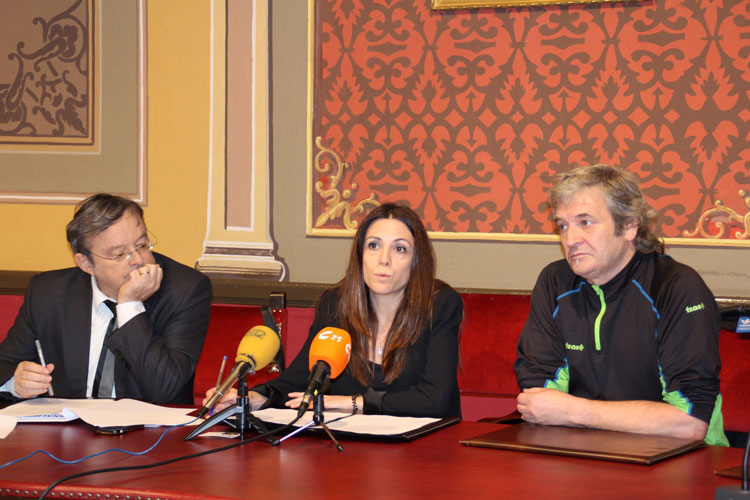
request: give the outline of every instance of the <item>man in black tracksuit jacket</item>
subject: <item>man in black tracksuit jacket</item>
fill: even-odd
[[[728,444],[723,432],[719,386],[720,359],[718,349],[719,315],[713,296],[697,272],[663,254],[663,246],[652,230],[654,216],[633,180],[623,172],[606,166],[582,167],[563,175],[549,194],[566,259],[551,264],[543,270],[532,292],[530,314],[519,340],[515,368],[521,392],[517,406],[524,419],[535,423],[577,426],[705,439],[708,444]]]

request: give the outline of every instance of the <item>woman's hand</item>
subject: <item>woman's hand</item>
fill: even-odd
[[[224,394],[214,407],[214,412],[219,412],[229,407],[237,402],[237,389],[232,388]],[[254,391],[248,391],[248,399],[251,411],[257,410],[266,402],[267,398]],[[211,388],[206,392],[206,396],[202,402],[204,406],[208,400],[213,394],[215,392],[215,388]]]
[[[350,396],[344,396],[324,395],[324,406],[325,410],[353,412],[352,397]],[[302,401],[304,394],[303,392],[293,392],[288,395],[290,399],[285,404],[285,406],[294,409],[298,408]],[[360,411],[361,411],[363,405],[362,396],[357,396],[357,404]],[[308,407],[312,409],[312,401]]]
[[[233,388],[229,389],[216,404],[213,409],[214,412],[218,412],[236,403],[237,397],[237,390]],[[207,402],[215,392],[217,388],[213,387],[206,392],[206,396],[202,402],[204,406]]]

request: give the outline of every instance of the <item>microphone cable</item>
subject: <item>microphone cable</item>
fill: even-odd
[[[60,458],[45,450],[36,450],[28,455],[0,465],[0,469],[7,467],[14,464],[19,463],[32,457],[38,454],[45,454],[57,462],[65,464],[73,464],[80,463],[86,460],[112,452],[119,452],[134,456],[143,455],[151,451],[161,442],[168,432],[176,428],[192,424],[197,420],[197,418],[189,422],[183,424],[179,424],[171,426],[166,429],[152,446],[140,452],[135,452],[118,448],[112,448],[74,460],[67,460]]]
[[[203,456],[227,450],[270,436],[287,429],[293,424],[287,424],[278,428],[226,446],[214,449],[177,457],[149,464],[95,469],[66,476],[54,482],[43,491],[39,497],[39,500],[43,500],[49,492],[64,482],[77,478],[88,476],[101,473],[123,471],[148,469],[189,459]],[[178,425],[166,430],[159,439],[159,441],[163,438],[165,434]],[[178,426],[183,426],[188,424],[181,424]]]

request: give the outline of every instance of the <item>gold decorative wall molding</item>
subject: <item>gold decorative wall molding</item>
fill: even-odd
[[[334,219],[341,218],[346,230],[356,230],[358,222],[352,219],[352,214],[366,214],[365,208],[369,206],[374,208],[380,204],[373,193],[353,205],[350,199],[357,188],[357,184],[353,183],[347,188],[343,187],[342,180],[347,169],[351,169],[351,165],[347,162],[342,161],[341,156],[331,149],[324,147],[321,142],[321,137],[316,137],[316,145],[319,150],[314,159],[314,167],[316,171],[324,174],[335,171],[332,175],[327,176],[330,182],[326,183],[321,180],[315,181],[315,190],[324,201],[325,207],[322,214],[316,220],[314,228],[320,227]],[[333,159],[333,167],[330,162],[325,160],[326,155]]]
[[[699,235],[703,238],[721,239],[730,236],[728,233],[730,227],[739,227],[734,234],[734,238],[738,240],[747,240],[750,235],[750,194],[741,188],[738,192],[740,198],[743,198],[745,206],[748,210],[744,215],[740,214],[731,208],[724,205],[721,200],[716,200],[714,207],[707,210],[701,214],[700,218],[693,231],[684,230],[683,235],[687,238],[694,238]],[[713,224],[716,228],[716,232],[711,232],[709,226]]]

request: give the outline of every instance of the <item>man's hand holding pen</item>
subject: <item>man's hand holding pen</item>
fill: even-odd
[[[14,390],[21,398],[30,398],[48,392],[50,396],[54,396],[54,392],[51,383],[52,378],[51,375],[54,369],[54,364],[46,364],[41,345],[38,339],[35,339],[35,345],[41,365],[30,361],[24,361],[19,363],[14,373]]]
[[[54,369],[54,364],[48,364],[45,366],[29,361],[24,361],[18,364],[14,373],[14,389],[17,394],[23,398],[31,398],[48,392],[51,386],[52,379],[51,374]]]

